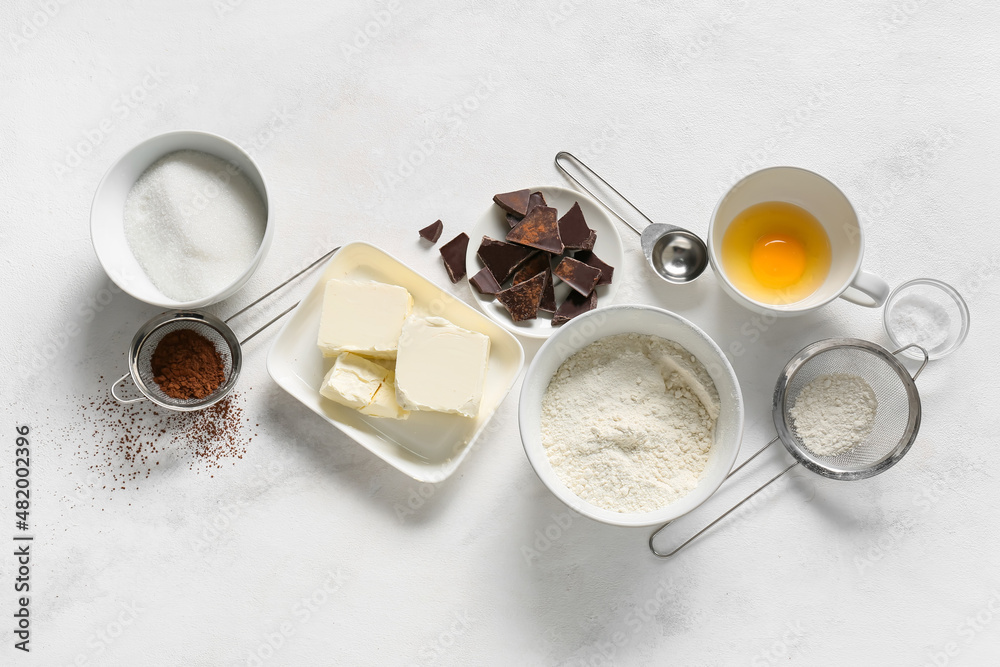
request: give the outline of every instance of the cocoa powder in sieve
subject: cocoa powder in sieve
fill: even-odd
[[[151,359],[151,368],[155,381],[163,393],[170,397],[181,400],[206,398],[225,381],[224,365],[221,356],[213,343],[200,334],[190,329],[178,329],[167,334],[158,342]]]

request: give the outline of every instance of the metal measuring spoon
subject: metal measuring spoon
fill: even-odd
[[[655,223],[617,190],[575,156],[565,151],[560,151],[555,157],[555,166],[566,176],[582,189],[593,197],[627,226],[640,235],[640,244],[647,260],[653,270],[663,279],[671,283],[680,284],[692,281],[702,274],[709,263],[707,246],[701,238],[688,230],[672,225]],[[578,168],[614,192],[645,220],[649,223],[643,230],[638,229],[618,213],[607,203],[566,170],[560,160],[573,160]]]

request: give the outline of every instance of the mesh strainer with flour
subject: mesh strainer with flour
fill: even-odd
[[[296,307],[296,303],[241,340],[230,326],[230,322],[333,255],[339,247],[328,252],[224,321],[204,311],[166,311],[147,321],[134,335],[128,351],[128,371],[111,385],[111,394],[120,403],[126,404],[147,400],[167,409],[178,411],[195,411],[209,407],[227,397],[235,387],[242,368],[242,345],[272,325]],[[203,398],[177,399],[164,393],[155,380],[151,362],[153,353],[165,335],[181,329],[191,330],[209,340],[217,350],[222,360],[224,381],[212,392]],[[129,398],[119,395],[118,386],[129,377],[142,396]]]
[[[780,441],[796,461],[670,552],[658,552],[653,543],[657,535],[670,524],[664,524],[650,536],[649,546],[653,554],[661,558],[671,557],[794,467],[801,465],[815,473],[836,480],[860,480],[883,472],[903,458],[915,439],[921,422],[921,404],[915,381],[927,362],[927,352],[918,346],[911,345],[892,352],[871,342],[850,338],[833,338],[814,343],[804,348],[787,363],[777,381],[773,395],[772,414],[777,436],[731,472],[730,478],[775,442]],[[833,373],[845,373],[863,378],[874,392],[878,406],[873,426],[867,438],[857,446],[835,456],[819,456],[810,451],[797,435],[790,411],[802,389],[816,378]],[[923,363],[912,376],[896,357],[900,352],[915,347],[923,356]]]

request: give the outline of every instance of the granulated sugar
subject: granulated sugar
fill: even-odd
[[[163,157],[144,172],[129,192],[124,208],[124,230],[129,246],[142,269],[156,287],[167,297],[182,301],[198,299],[220,291],[237,279],[251,265],[263,238],[266,221],[266,209],[258,191],[234,165],[206,153],[184,150]]]
[[[836,373],[827,375],[820,375],[805,385],[795,398],[794,403],[789,412],[792,418],[795,432],[806,448],[817,456],[836,456],[856,447],[868,439],[874,425],[877,409],[877,401],[874,391],[864,378],[852,374]]]
[[[703,474],[714,439],[714,430],[720,407],[717,390],[703,365],[683,347],[659,337],[636,334],[624,334],[602,338],[573,355],[560,366],[547,388],[542,405],[542,441],[554,471],[573,493],[596,506],[623,513],[646,512],[659,509],[691,492]]]

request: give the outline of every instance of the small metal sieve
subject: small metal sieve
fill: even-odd
[[[199,311],[166,311],[146,322],[137,332],[133,338],[128,351],[128,372],[112,385],[111,392],[115,399],[124,404],[136,402],[147,399],[165,408],[178,411],[193,411],[206,408],[225,398],[234,388],[242,367],[242,356],[241,343],[228,325],[212,315]],[[185,329],[190,330],[204,337],[212,343],[221,357],[225,379],[215,391],[201,399],[176,399],[164,393],[155,380],[151,362],[153,354],[162,339],[169,333]],[[115,388],[130,375],[133,383],[143,396],[129,399],[119,396]]]
[[[667,553],[657,551],[653,544],[654,539],[669,523],[663,525],[650,536],[649,546],[654,555],[661,558],[671,557],[772,483],[798,465],[827,478],[849,481],[867,478],[885,471],[897,463],[911,447],[917,436],[921,419],[921,404],[915,381],[927,363],[927,352],[918,346],[910,345],[891,352],[874,343],[854,338],[834,338],[816,342],[804,348],[787,363],[777,381],[773,395],[772,414],[777,436],[732,471],[727,477],[731,477],[774,443],[780,440],[795,461],[672,551]],[[802,389],[818,377],[834,373],[845,373],[863,378],[873,390],[877,401],[877,411],[871,431],[864,442],[838,455],[826,457],[817,455],[810,451],[798,436],[790,411]],[[912,348],[918,349],[924,361],[912,376],[895,355]]]
[[[206,312],[195,310],[184,311],[176,310],[163,312],[146,322],[136,333],[131,342],[128,352],[128,372],[111,385],[111,394],[119,403],[126,404],[147,400],[167,409],[178,411],[194,411],[206,408],[220,401],[230,394],[235,387],[242,367],[242,346],[295,308],[299,303],[294,304],[243,339],[239,339],[228,323],[333,255],[339,247],[328,252],[224,321]],[[165,335],[181,329],[191,330],[207,339],[214,345],[222,360],[225,379],[219,387],[209,395],[199,399],[179,399],[171,397],[164,393],[155,380],[151,362],[153,353]],[[142,396],[131,398],[120,396],[116,388],[129,377]]]

